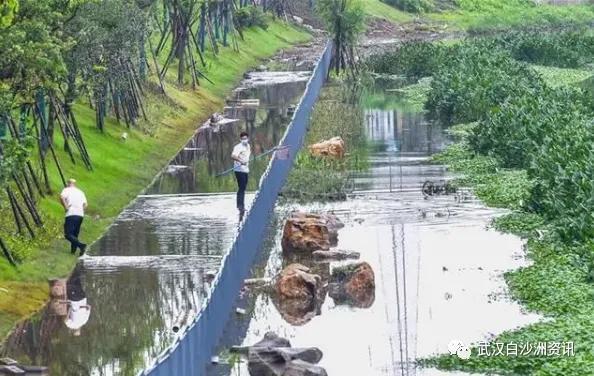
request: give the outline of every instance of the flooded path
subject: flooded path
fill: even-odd
[[[444,167],[431,164],[427,159],[447,145],[448,140],[440,126],[429,124],[422,115],[399,107],[386,109],[365,108],[365,128],[369,143],[370,169],[353,173],[355,192],[345,202],[302,204],[287,203],[278,206],[259,265],[254,268],[253,277],[273,278],[287,265],[297,261],[307,266],[326,283],[333,268],[349,262],[315,262],[308,258],[283,258],[281,243],[284,220],[291,211],[333,212],[346,226],[338,231],[338,249],[360,252],[360,260],[370,264],[375,274],[375,294],[370,301],[347,304],[325,292],[321,303],[297,311],[278,302],[274,293],[245,291],[236,304],[248,314],[235,316],[229,323],[221,345],[221,360],[228,354],[223,350],[233,345],[248,346],[258,342],[268,330],[288,339],[293,347],[318,347],[324,355],[319,365],[325,368],[329,375],[459,375],[415,366],[415,360],[439,353],[447,353],[449,341],[458,340],[466,344],[490,338],[493,334],[536,321],[539,317],[523,313],[520,306],[507,296],[503,272],[526,265],[521,239],[488,229],[491,219],[503,213],[485,207],[468,192],[425,198],[421,189],[424,182],[450,179]],[[228,361],[210,368],[209,375],[249,376],[245,361],[231,356]]]
[[[275,147],[282,137],[306,85],[301,72],[298,79],[242,87],[234,92],[222,113],[226,119],[218,124],[200,127],[192,138],[146,191],[122,213],[104,236],[94,244],[89,256],[83,257],[67,284],[67,300],[81,303],[84,308],[75,314],[67,312],[67,304],[62,300],[53,300],[38,314],[31,319],[20,323],[4,345],[3,355],[19,360],[23,363],[48,366],[52,375],[135,375],[154,361],[158,355],[172,344],[176,336],[195,318],[209,289],[209,283],[218,270],[221,258],[233,240],[238,227],[238,215],[235,203],[236,184],[233,174],[217,176],[232,166],[230,154],[242,130],[249,131],[253,156]],[[252,163],[248,190],[256,190],[259,180],[268,163],[268,158],[262,158]],[[253,198],[253,194],[248,194],[245,201],[249,205]]]

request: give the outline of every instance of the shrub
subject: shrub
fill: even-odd
[[[255,6],[245,6],[237,10],[234,15],[234,22],[237,29],[242,30],[251,27],[259,27],[267,31],[268,25],[265,15],[261,9]]]
[[[544,138],[549,136],[551,132],[555,132],[559,126],[572,123],[583,118],[580,114],[589,112],[583,92],[577,89],[567,88],[551,88],[543,86],[539,88],[528,88],[523,92],[510,97],[503,103],[491,111],[473,130],[473,134],[470,141],[474,149],[479,152],[492,155],[499,159],[504,167],[517,168],[529,168],[531,159]]]
[[[542,141],[533,147],[535,151],[528,171],[529,175],[536,177],[536,183],[532,191],[532,203],[533,209],[544,214],[550,220],[557,225],[557,229],[563,240],[570,243],[594,238],[594,166],[594,124],[589,116],[567,109],[573,113],[567,116],[566,121],[554,124],[554,129],[543,129]]]
[[[536,64],[569,68],[574,68],[581,67],[591,62],[594,57],[594,35],[583,30],[573,31],[560,31],[544,32],[536,30],[521,30],[506,33],[496,38],[496,42],[504,48],[510,51],[516,59]]]
[[[437,70],[440,64],[445,61],[448,49],[440,43],[420,42],[406,42],[396,50],[388,53],[378,54],[371,56],[366,63],[369,70],[377,73],[408,76],[414,78],[420,78],[433,75]]]
[[[492,109],[506,100],[509,96],[520,95],[527,90],[535,89],[543,85],[542,81],[538,74],[531,69],[526,64],[515,61],[507,52],[498,49],[494,43],[483,41],[451,47],[451,51],[447,54],[448,60],[441,65],[432,82],[432,88],[425,107],[429,112],[430,118],[440,120],[446,124],[466,123],[479,120]]]

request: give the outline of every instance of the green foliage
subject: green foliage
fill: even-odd
[[[334,48],[333,65],[337,74],[342,70],[353,67],[356,63],[355,54],[354,50],[357,44],[358,39],[364,28],[365,14],[360,0],[319,0],[316,4],[316,10],[320,17],[324,22],[327,30],[330,34],[334,42]]]
[[[419,78],[433,75],[441,64],[447,59],[446,55],[448,51],[441,43],[421,42],[406,42],[393,51],[372,55],[366,61],[366,65],[370,71],[383,74],[398,75],[403,75],[414,78]]]
[[[594,169],[594,151],[591,147],[594,143],[594,123],[584,115],[573,113],[571,117],[566,118],[569,122],[556,124],[556,128],[544,136],[541,143],[536,150],[528,173],[535,178],[536,184],[532,192],[532,204],[535,210],[542,213],[549,219],[557,224],[557,228],[564,240],[570,242],[594,239]]]
[[[594,200],[594,125],[592,121],[592,101],[582,90],[559,84],[550,86],[541,81],[536,85],[527,85],[487,109],[472,127],[454,127],[459,142],[436,157],[436,161],[449,164],[453,170],[464,173],[463,183],[471,185],[479,197],[490,205],[497,205],[517,210],[512,214],[499,218],[494,222],[495,228],[528,238],[527,249],[534,264],[505,275],[514,298],[522,302],[528,309],[552,316],[552,320],[503,333],[492,340],[505,343],[550,342],[572,341],[575,345],[575,357],[502,356],[478,356],[476,346],[469,360],[462,360],[455,356],[444,355],[421,361],[424,365],[475,372],[522,375],[582,375],[594,373],[594,341],[586,333],[594,329],[593,311],[594,307]],[[478,65],[470,72],[478,79],[486,75],[479,70],[494,68],[487,64],[483,66]],[[548,62],[557,65],[567,61],[566,56],[561,54],[558,62],[551,58]],[[501,72],[500,78],[491,79],[508,80],[511,72]],[[492,81],[483,81],[483,85],[490,86]],[[464,83],[472,89],[474,83]],[[517,167],[511,170],[504,167]]]
[[[147,31],[147,14],[140,9],[134,2],[118,0],[104,0],[97,2],[89,2],[81,5],[65,28],[65,33],[76,42],[73,47],[69,49],[65,56],[69,72],[82,78],[81,84],[83,91],[102,91],[105,86],[109,84],[125,92],[129,85],[124,66],[128,62],[138,61],[143,47],[141,42]]]
[[[410,13],[402,11],[379,0],[363,0],[362,2],[363,8],[366,14],[371,17],[382,19],[395,23],[403,23],[412,21],[414,19]]]
[[[587,84],[588,78],[592,77],[594,73],[592,71],[585,69],[575,69],[551,67],[546,66],[532,65],[532,69],[538,72],[545,83],[550,87],[569,86],[576,86],[584,88]]]
[[[518,211],[496,218],[493,222],[493,227],[499,231],[514,234],[525,238],[536,235],[538,234],[537,230],[544,226],[544,219],[540,216],[534,213],[519,211]]]
[[[254,6],[246,6],[239,9],[235,12],[234,17],[235,26],[238,30],[242,30],[251,27],[259,27],[265,30],[268,28],[268,23],[265,15],[261,8]]]
[[[541,2],[537,4],[530,0],[455,0],[457,7],[441,12],[428,15],[433,21],[445,22],[452,27],[480,33],[496,30],[506,30],[513,26],[537,26],[553,27],[561,25],[590,24],[594,16],[594,8],[589,4],[577,5],[568,4],[563,6],[553,5]]]
[[[582,67],[594,60],[594,35],[586,29],[554,32],[543,32],[539,30],[524,30],[523,29],[508,32],[496,38],[496,42],[504,49],[508,51],[518,60],[548,66],[555,66],[567,68],[575,68]]]
[[[450,47],[452,51],[448,56],[448,60],[443,63],[432,81],[432,87],[426,106],[431,118],[438,119],[447,124],[465,123],[479,120],[492,109],[510,97],[518,95],[524,91],[542,86],[541,78],[525,64],[516,61],[507,53],[496,48],[492,42],[487,41],[463,44]]]
[[[404,11],[415,13],[425,12],[429,11],[433,9],[433,2],[430,0],[381,0],[386,3],[396,7],[397,8]]]
[[[66,73],[62,57],[62,52],[65,45],[64,41],[60,39],[59,28],[63,16],[60,12],[59,6],[52,1],[23,0],[19,2],[18,12],[14,14],[13,22],[5,27],[0,27],[0,49],[2,57],[0,61],[0,111],[5,111],[8,107],[13,105],[15,100],[32,102],[32,98],[37,90],[42,87],[49,88],[56,87]]]
[[[455,0],[456,5],[462,10],[466,11],[475,12],[488,13],[497,10],[525,7],[530,6],[534,6],[533,2],[529,0],[461,0]]]
[[[316,5],[316,9],[319,15],[324,21],[328,32],[333,36],[335,40],[340,40],[340,43],[350,46],[357,42],[359,35],[363,30],[364,24],[364,14],[361,2],[360,0],[319,0]]]
[[[544,86],[540,88],[526,88],[524,92],[519,92],[509,98],[499,106],[493,109],[483,121],[475,128],[471,142],[475,150],[479,152],[496,156],[502,162],[505,167],[518,168],[528,168],[536,151],[541,147],[543,140],[563,126],[570,126],[584,119],[583,113],[589,112],[586,100],[580,90],[560,87],[555,89]]]
[[[15,14],[18,10],[18,6],[19,4],[18,0],[0,0],[0,28],[6,27],[11,24]]]

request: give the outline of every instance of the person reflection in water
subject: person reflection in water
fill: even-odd
[[[234,147],[231,155],[234,162],[234,170],[238,186],[237,197],[236,201],[240,217],[240,221],[242,220],[245,212],[245,192],[248,184],[249,164],[251,153],[251,149],[247,132],[242,132],[240,135],[240,140],[241,142]]]
[[[75,271],[67,283],[68,312],[64,322],[66,326],[74,336],[80,336],[82,327],[88,322],[90,315],[91,307],[87,302],[87,298],[82,286],[80,273],[77,269]]]

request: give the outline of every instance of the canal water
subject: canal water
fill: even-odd
[[[125,209],[108,231],[90,250],[90,255],[82,258],[67,285],[68,299],[83,308],[68,312],[66,302],[57,300],[49,303],[39,314],[18,325],[3,347],[2,354],[28,364],[48,366],[52,375],[134,375],[152,363],[161,352],[171,345],[175,338],[195,317],[209,288],[209,282],[218,269],[221,257],[233,240],[239,222],[234,194],[207,194],[236,191],[236,183],[232,174],[217,176],[233,165],[229,154],[239,139],[239,133],[244,130],[249,131],[253,155],[257,155],[276,146],[282,137],[306,85],[307,78],[294,81],[253,85],[248,82],[233,93],[223,113],[227,119],[216,125],[200,127],[188,143],[155,180],[143,195]],[[249,188],[254,191],[269,159],[261,158],[252,163]],[[246,196],[248,204],[253,198],[253,193]]]
[[[230,319],[220,346],[220,363],[209,368],[209,375],[249,376],[245,360],[229,354],[228,349],[234,345],[248,346],[258,342],[268,330],[288,339],[293,347],[318,347],[324,355],[320,363],[330,375],[457,375],[436,370],[416,368],[415,360],[435,354],[448,353],[448,344],[454,339],[467,344],[487,339],[505,330],[535,322],[540,317],[524,313],[519,305],[508,297],[503,276],[503,272],[526,265],[522,241],[514,236],[502,234],[488,227],[492,219],[503,213],[485,207],[467,191],[452,195],[425,197],[420,189],[425,181],[439,183],[452,178],[444,167],[430,163],[429,157],[444,148],[450,141],[440,125],[430,124],[418,110],[395,104],[379,108],[369,106],[365,108],[365,126],[370,158],[370,169],[352,174],[355,190],[345,202],[299,204],[287,202],[278,205],[260,261],[253,270],[253,278],[273,278],[285,267],[296,260],[305,265],[327,282],[333,268],[350,262],[315,262],[306,257],[288,259],[281,250],[283,221],[291,211],[334,212],[346,225],[339,231],[337,248],[361,253],[360,260],[370,264],[375,274],[375,294],[371,300],[347,305],[324,292],[323,302],[298,311],[279,303],[272,292],[245,289],[236,303],[240,313]]]

